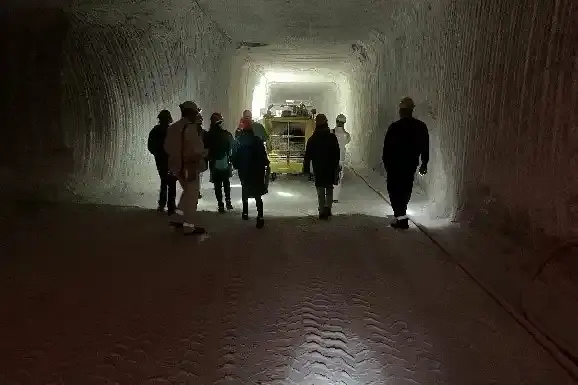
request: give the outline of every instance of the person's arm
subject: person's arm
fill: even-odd
[[[267,142],[269,139],[269,134],[265,128],[263,124],[259,123],[261,127],[262,133],[262,138],[264,142]]]
[[[231,151],[231,160],[232,166],[236,169],[238,169],[239,163],[238,159],[239,157],[239,141],[237,140],[236,139],[232,146]]]
[[[313,150],[313,146],[314,138],[312,135],[307,142],[303,165],[303,173],[306,174],[310,174],[311,170],[310,169],[311,158]]]
[[[344,145],[348,145],[351,141],[351,136],[349,132],[347,132],[344,128],[344,135],[345,141]]]
[[[336,136],[335,135],[331,135],[332,141],[331,146],[332,144],[332,157],[331,157],[333,160],[335,170],[339,167],[340,161],[341,152],[339,142]]]
[[[389,159],[389,152],[391,151],[392,129],[392,125],[390,125],[385,136],[384,141],[382,156],[382,160],[386,171],[389,166],[388,157]]]
[[[206,152],[202,133],[199,129],[200,125],[193,123],[185,126],[185,134],[188,141],[189,148],[188,154],[192,159],[199,160],[206,156]]]
[[[154,141],[155,141],[154,134],[155,129],[153,128],[150,132],[148,137],[147,146],[149,152],[153,155],[155,155],[156,149]]]
[[[235,142],[235,140],[232,134],[228,131],[226,131],[228,146],[227,154],[230,155],[232,154],[233,147]]]
[[[429,135],[427,125],[423,124],[420,134],[419,141],[421,161],[420,171],[423,175],[427,172],[427,168],[429,161]]]
[[[268,166],[270,164],[266,150],[264,145],[260,138],[257,138],[256,142],[255,140],[256,151],[258,151],[263,162],[264,166]]]

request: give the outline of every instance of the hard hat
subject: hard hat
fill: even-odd
[[[316,123],[327,123],[327,118],[325,114],[317,114],[315,118]]]
[[[400,101],[399,108],[406,109],[413,109],[415,106],[414,100],[409,97],[405,97]]]
[[[336,117],[336,121],[339,123],[346,123],[346,116],[342,114],[340,114]]]
[[[183,110],[191,110],[199,112],[202,110],[193,102],[191,101],[186,101],[179,105],[179,107]]]
[[[172,117],[170,111],[166,110],[161,110],[158,115],[157,118],[160,119],[171,119]]]

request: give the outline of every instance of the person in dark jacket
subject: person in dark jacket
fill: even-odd
[[[248,220],[248,198],[255,198],[258,215],[256,227],[261,229],[264,225],[263,212],[264,211],[262,196],[266,193],[265,174],[269,162],[265,148],[261,139],[254,134],[249,119],[243,118],[241,122],[242,133],[237,138],[233,147],[232,162],[234,168],[238,170],[238,174],[242,187],[242,220]]]
[[[312,163],[318,197],[319,211],[319,219],[328,219],[332,214],[333,193],[334,185],[338,183],[338,176],[340,157],[340,149],[338,139],[330,130],[326,116],[323,114],[316,115],[316,126],[315,131],[308,141],[306,147],[303,172],[310,175]]]
[[[232,149],[234,141],[232,134],[223,127],[223,119],[221,113],[213,113],[210,119],[211,120],[210,127],[205,136],[205,146],[208,150],[209,172],[210,170],[211,180],[214,185],[215,193],[218,205],[218,212],[225,213],[225,206],[227,210],[233,210],[231,199],[231,192],[230,179],[232,171],[231,158]],[[223,202],[223,189],[225,197],[225,205]]]
[[[176,178],[169,173],[168,159],[168,155],[164,149],[164,144],[168,127],[173,121],[171,114],[168,110],[161,110],[158,115],[159,124],[150,131],[148,139],[148,151],[154,156],[157,169],[160,179],[160,188],[157,211],[163,212],[166,205],[169,215],[174,214],[176,207],[175,201],[176,199]]]
[[[405,98],[400,102],[399,109],[400,119],[389,126],[384,142],[382,159],[387,173],[387,187],[390,200],[394,212],[395,220],[390,226],[399,229],[409,229],[409,224],[407,214],[407,207],[410,200],[416,171],[421,157],[421,165],[418,172],[424,176],[427,172],[427,167],[429,159],[429,138],[428,129],[425,123],[413,117],[413,112],[415,105],[411,98]]]

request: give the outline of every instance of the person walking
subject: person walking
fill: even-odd
[[[336,136],[337,137],[340,149],[340,154],[339,171],[338,182],[334,188],[333,203],[338,203],[340,195],[344,173],[345,158],[346,152],[346,147],[351,141],[351,137],[349,133],[345,130],[344,126],[346,122],[346,118],[344,114],[339,114],[336,118],[336,126],[333,131]]]
[[[197,235],[206,233],[205,229],[196,223],[196,214],[199,196],[200,184],[200,173],[206,169],[205,161],[206,153],[199,128],[203,122],[200,110],[194,102],[186,101],[180,105],[182,118],[168,127],[164,148],[169,157],[169,169],[177,178],[183,190],[178,206],[181,215],[175,214],[170,217],[170,224],[176,227],[183,228],[184,235]]]
[[[387,188],[395,218],[391,225],[395,229],[409,229],[409,220],[407,216],[407,207],[411,197],[415,175],[421,158],[420,174],[424,175],[428,172],[429,152],[429,138],[428,129],[425,123],[413,117],[413,111],[416,105],[411,98],[406,97],[399,103],[399,113],[400,119],[389,126],[384,140],[382,160],[387,174]]]
[[[266,193],[265,178],[266,168],[270,165],[265,148],[261,139],[255,135],[252,129],[251,122],[248,118],[243,118],[239,127],[243,130],[238,136],[233,147],[232,160],[233,167],[238,170],[238,174],[242,187],[242,220],[249,220],[248,209],[248,198],[254,198],[256,202],[257,212],[257,216],[256,227],[260,229],[264,226],[264,210],[262,196]]]
[[[332,214],[333,192],[335,183],[337,184],[340,156],[340,150],[337,138],[329,129],[327,118],[323,113],[316,116],[316,127],[314,132],[307,142],[303,170],[304,174],[310,174],[312,165],[315,183],[318,199],[319,218],[323,220],[328,219]]]
[[[221,113],[213,113],[210,119],[210,127],[205,137],[205,145],[208,150],[209,169],[211,180],[214,186],[215,195],[217,200],[219,213],[226,213],[225,208],[228,210],[233,210],[231,199],[231,192],[230,179],[232,175],[231,153],[234,141],[232,134],[223,127],[223,119]],[[225,203],[223,203],[223,191],[225,196]]]
[[[173,123],[171,113],[167,110],[161,110],[158,115],[158,124],[150,131],[147,144],[148,150],[154,157],[156,166],[160,179],[160,186],[157,211],[163,212],[166,206],[169,215],[174,214],[176,207],[176,178],[169,173],[168,160],[168,155],[164,149],[164,145],[169,125]]]

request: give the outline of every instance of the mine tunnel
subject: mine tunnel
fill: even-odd
[[[3,254],[0,335],[0,384],[14,383],[329,384],[572,384],[577,378],[578,269],[575,246],[578,196],[578,3],[572,0],[470,1],[343,1],[117,0],[5,0],[0,7],[3,139],[0,159]],[[204,177],[199,211],[207,211],[210,237],[202,242],[174,239],[155,209],[159,175],[145,142],[160,110],[167,109],[178,119],[180,102],[192,100],[203,110],[206,127],[211,112],[222,112],[227,130],[234,132],[245,108],[260,118],[269,104],[306,100],[333,125],[338,114],[345,114],[351,139],[346,152],[347,175],[335,217],[325,230],[307,219],[315,212],[315,189],[308,181],[279,178],[265,197],[266,232],[257,233],[238,221],[209,216],[216,209],[208,176]],[[398,119],[398,103],[406,96],[415,100],[415,116],[428,126],[430,159],[427,175],[417,176],[408,213],[413,222],[409,233],[388,232],[386,217],[391,216],[382,161],[384,138],[389,125]],[[213,263],[197,261],[199,255],[211,256]]]

